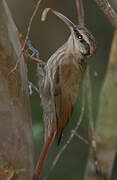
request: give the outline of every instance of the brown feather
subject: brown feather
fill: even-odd
[[[73,97],[72,96],[73,92],[70,87],[69,84],[70,82],[73,86],[71,87],[74,87],[74,83],[71,78],[72,77],[72,73],[70,72],[76,72],[76,69],[73,64],[68,65],[63,63],[64,64],[59,64],[59,65],[56,71],[55,78],[56,83],[55,88],[55,107],[57,123],[57,128],[58,144],[60,143],[61,138],[63,130],[67,124],[69,120],[71,117],[73,109],[74,103]],[[76,91],[76,95],[77,97],[77,93]],[[66,80],[69,79],[69,81]],[[76,89],[77,91],[77,88]]]
[[[55,97],[56,110],[57,126],[57,130],[58,144],[60,143],[61,138],[63,129],[64,129],[68,122],[71,116],[73,108],[73,106],[70,100],[67,99],[61,95],[59,95]]]

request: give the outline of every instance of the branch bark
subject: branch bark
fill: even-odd
[[[107,173],[107,175],[111,172],[111,176],[113,176],[113,180],[114,180],[114,172],[112,172],[110,171],[112,170],[112,163],[115,157],[114,156],[116,150],[117,138],[117,115],[116,111],[117,103],[117,77],[116,79],[117,73],[117,31],[116,29],[114,36],[110,53],[109,65],[108,66],[107,72],[102,90],[100,100],[100,108],[98,117],[97,132],[98,138],[100,141],[99,151],[101,164],[103,165],[103,169],[106,175]],[[117,176],[117,171],[116,173],[116,178]]]
[[[0,143],[0,180],[32,180],[33,172],[33,149],[32,132],[32,128],[30,108],[29,98],[28,94],[27,77],[27,71],[21,51],[20,43],[18,39],[18,32],[12,18],[6,3],[4,0],[0,0]],[[12,70],[19,59],[19,62],[16,70],[13,73]]]
[[[117,14],[114,9],[113,9],[111,5],[108,1],[109,0],[95,0],[97,4],[103,12],[107,17],[112,25],[115,27],[113,28],[117,28]]]

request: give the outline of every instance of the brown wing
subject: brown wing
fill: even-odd
[[[58,143],[59,145],[61,138],[63,129],[64,129],[71,116],[73,108],[73,106],[70,100],[67,99],[61,94],[55,97],[56,115],[57,123],[57,129]]]
[[[56,113],[57,125],[57,129],[58,143],[59,145],[61,138],[63,129],[64,129],[71,116],[73,109],[72,98],[72,94],[73,92],[69,90],[70,80],[71,75],[70,77],[71,66],[70,69],[68,65],[62,65],[57,68],[57,69],[55,77],[56,84],[55,89],[55,107]]]

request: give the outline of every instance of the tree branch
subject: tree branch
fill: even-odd
[[[116,30],[117,26],[117,14],[114,10],[111,5],[108,1],[109,0],[95,0],[95,1],[100,8],[107,17],[110,22],[114,27]]]
[[[32,129],[32,125],[30,107],[28,91],[27,69],[22,55],[21,54],[21,48],[20,43],[18,37],[18,32],[12,18],[7,6],[6,1],[0,0],[0,180],[9,180],[13,179],[17,180],[21,179],[26,180],[32,180],[33,174],[33,150]],[[20,61],[16,71],[9,74],[10,70],[11,71],[19,58]]]

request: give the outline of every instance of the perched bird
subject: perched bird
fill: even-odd
[[[58,143],[59,145],[62,135],[63,131],[71,116],[73,111],[74,107],[78,94],[79,89],[84,77],[87,65],[88,59],[90,57],[94,54],[96,47],[95,40],[91,33],[85,27],[77,26],[70,21],[70,20],[60,13],[49,8],[46,11],[46,14],[49,10],[65,23],[68,27],[71,33],[69,38],[67,42],[54,53],[49,59],[47,63],[43,69],[39,66],[38,66],[39,86],[41,101],[42,102],[45,126],[45,143],[43,146],[37,166],[35,171],[34,180],[38,180],[42,169],[44,164],[44,161],[47,155],[49,149],[57,133]]]

